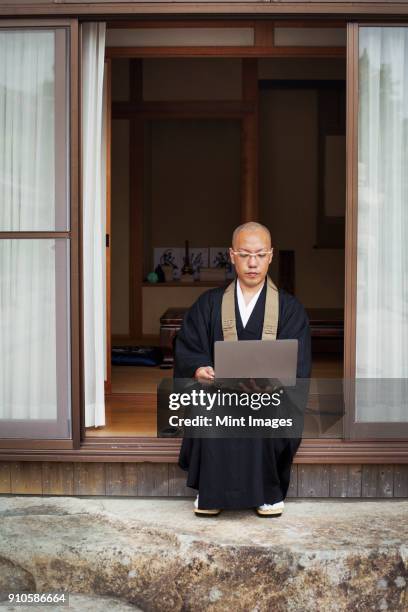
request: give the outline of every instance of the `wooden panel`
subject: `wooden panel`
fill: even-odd
[[[16,494],[42,494],[42,467],[40,462],[17,462],[10,464],[11,476],[11,493]]]
[[[394,465],[379,465],[377,496],[380,497],[393,497],[394,472]]]
[[[106,491],[105,482],[105,463],[74,463],[74,495],[105,495]]]
[[[289,488],[287,493],[287,497],[297,497],[298,495],[298,467],[295,463],[291,467],[291,472],[290,483]]]
[[[295,0],[264,2],[257,0],[248,0],[239,3],[233,0],[224,0],[220,2],[187,2],[180,0],[173,2],[125,2],[121,0],[88,0],[81,2],[77,0],[65,0],[61,3],[54,0],[0,0],[0,14],[11,17],[41,15],[48,17],[56,15],[103,15],[116,17],[121,14],[127,19],[131,15],[173,15],[182,16],[189,15],[193,17],[204,15],[220,15],[224,21],[228,14],[251,16],[256,12],[254,8],[266,15],[282,15],[286,17],[290,14],[304,19],[304,14],[313,15],[316,20],[327,14],[334,20],[341,14],[345,18],[351,15],[389,15],[393,16],[404,15],[408,14],[408,7],[405,2],[389,0],[324,0],[310,0],[306,3]],[[27,25],[33,24],[31,19]]]
[[[378,465],[364,465],[362,469],[362,497],[376,497],[377,495],[378,469]]]
[[[10,464],[6,462],[0,462],[0,493],[3,494],[11,493],[11,483]]]
[[[274,23],[271,21],[263,21],[255,22],[255,27],[254,31],[255,35],[255,46],[263,47],[267,46],[269,47],[274,45]]]
[[[347,497],[361,497],[362,475],[362,470],[361,465],[348,465],[348,478]]]
[[[304,47],[292,46],[283,47],[228,46],[203,46],[183,47],[167,46],[152,47],[107,47],[105,53],[105,57],[112,58],[136,58],[169,57],[173,58],[182,57],[236,57],[247,58],[270,57],[308,57],[312,58],[331,57],[345,57],[345,47]]]
[[[332,465],[330,471],[330,497],[361,497],[361,465]]]
[[[186,487],[187,473],[180,469],[177,463],[125,462],[96,463],[76,462],[26,462],[0,462],[0,494],[11,494],[80,495],[190,497],[195,496],[195,490]],[[399,465],[381,464],[373,465],[347,464],[292,464],[291,479],[287,497],[376,498],[408,498],[408,465]]]
[[[160,20],[160,19],[141,21],[129,20],[125,18],[113,21],[107,21],[107,28],[169,28],[169,20],[164,19]],[[231,26],[231,21],[227,19],[207,20],[192,20],[185,19],[181,20],[171,20],[171,28],[182,28],[187,27],[191,28],[196,27],[205,27],[222,28]],[[254,20],[240,20],[239,25],[241,27],[255,27],[257,22],[252,21]],[[338,25],[340,22],[329,21],[329,23]],[[304,26],[304,22],[300,22],[303,26]]]
[[[330,466],[324,465],[298,465],[298,497],[328,497],[330,488]]]
[[[347,466],[343,465],[337,465],[331,466],[330,475],[330,497],[346,497],[347,495],[348,473]]]
[[[257,103],[258,97],[258,83],[257,62],[257,58],[246,58],[242,60],[242,100],[245,102],[252,102]]]
[[[168,496],[169,492],[169,485],[168,481],[169,473],[168,464],[154,463],[137,463],[138,493],[139,496]]]
[[[408,497],[408,465],[396,465],[394,468],[394,480],[393,497]]]
[[[54,462],[44,462],[42,465],[42,487],[44,495],[73,495],[74,491],[74,463]]]
[[[195,490],[186,486],[187,472],[183,471],[177,464],[169,464],[168,487],[168,496],[187,496],[192,497],[196,494]]]
[[[8,6],[11,2],[17,5],[19,4],[24,5],[33,5],[42,3],[41,1],[42,0],[1,0],[0,2],[0,6],[4,4]],[[48,0],[48,4],[52,4],[52,0]],[[43,2],[43,4],[47,5],[47,1],[45,0],[45,2]]]
[[[138,496],[137,475],[137,464],[117,463],[106,463],[106,495],[129,496]]]

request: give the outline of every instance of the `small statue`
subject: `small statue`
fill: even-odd
[[[194,271],[192,266],[190,262],[189,247],[189,242],[187,239],[185,242],[185,249],[184,264],[182,268],[181,273],[182,274],[181,279],[183,282],[194,281]]]

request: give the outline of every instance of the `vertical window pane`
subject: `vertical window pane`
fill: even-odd
[[[361,27],[359,31],[359,87],[358,232],[356,357],[356,379],[376,379],[372,385],[358,381],[356,409],[357,421],[408,421],[408,410],[404,379],[408,378],[408,137],[408,27]],[[389,379],[395,380],[390,387]]]
[[[69,307],[69,248],[67,239],[2,239],[0,245],[0,437],[69,437],[71,433],[69,420],[70,408]]]
[[[67,152],[68,148],[67,127],[67,108],[66,31],[62,28],[51,31],[43,30],[0,30],[0,231],[47,231],[68,229],[68,217]]]

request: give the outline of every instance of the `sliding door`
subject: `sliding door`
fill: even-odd
[[[78,270],[73,252],[76,248],[76,221],[71,214],[71,204],[77,197],[72,193],[70,124],[75,121],[71,115],[71,65],[72,37],[71,22],[59,23],[44,22],[41,26],[15,23],[5,26],[0,24],[0,334],[0,439],[72,439],[72,393],[78,390],[75,368],[72,362],[71,337],[76,328],[78,313],[72,316],[72,305],[78,296],[71,284],[71,277],[77,278]]]
[[[408,27],[395,25],[353,25],[348,26],[348,163],[347,253],[346,386],[349,392],[349,415],[347,436],[351,438],[408,438]]]

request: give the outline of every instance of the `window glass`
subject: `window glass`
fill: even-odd
[[[57,30],[0,30],[0,211],[0,231],[47,231],[68,229],[68,207],[69,195],[67,179],[67,108],[66,31],[62,28]]]
[[[70,407],[69,312],[69,254],[68,239],[0,239],[0,301],[1,307],[0,330],[0,413],[0,437],[69,437],[71,432],[69,419]]]
[[[360,27],[359,32],[359,124],[358,147],[358,250],[357,273],[356,368],[357,388],[356,421],[408,421],[408,397],[405,380],[408,376],[408,121],[408,27]]]

